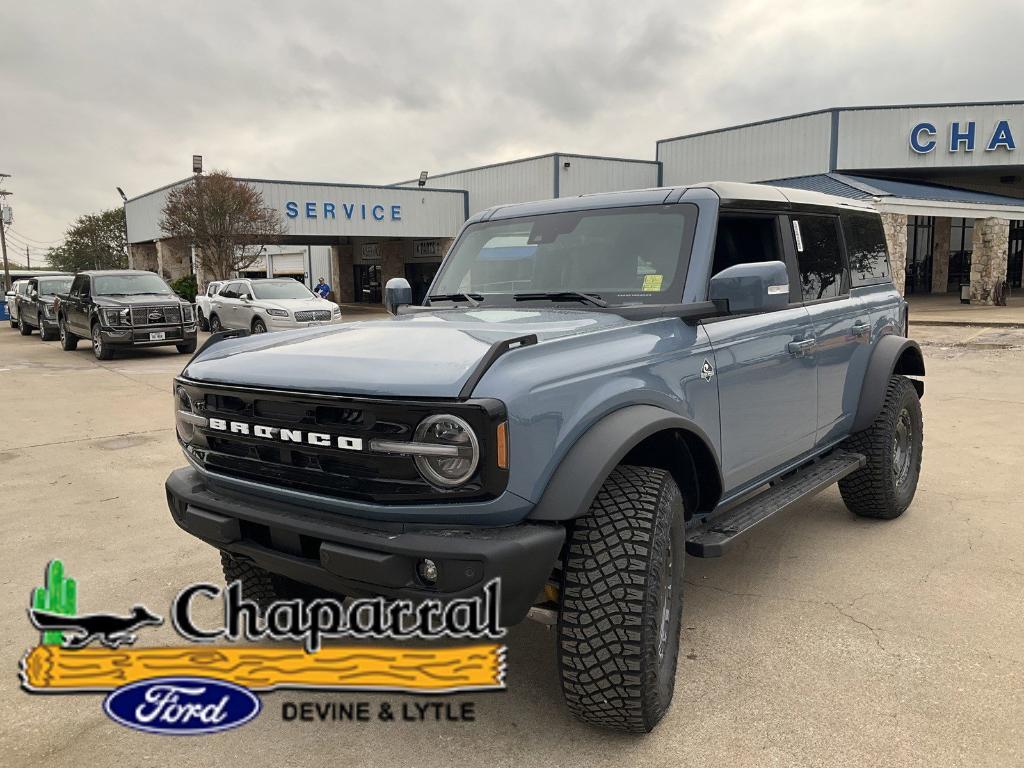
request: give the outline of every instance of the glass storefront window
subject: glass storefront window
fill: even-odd
[[[969,283],[970,279],[971,257],[973,246],[973,237],[974,219],[968,218],[952,218],[951,223],[951,230],[949,252],[949,269],[946,289],[950,292],[959,292],[959,288],[962,283]]]
[[[923,216],[908,216],[907,251],[908,261],[906,269],[905,288],[906,293],[928,293],[931,288],[932,258],[934,237],[934,218]]]

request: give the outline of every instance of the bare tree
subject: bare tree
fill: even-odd
[[[228,171],[215,171],[207,175],[196,177],[194,181],[172,189],[162,210],[161,229],[170,237],[194,244],[197,249],[197,258],[212,279],[227,279],[256,262],[264,252],[264,246],[278,241],[288,233],[280,213],[266,205],[260,192],[250,184],[234,179]]]

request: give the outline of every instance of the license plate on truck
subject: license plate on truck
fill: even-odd
[[[149,339],[152,341],[161,341],[166,339],[166,332],[151,332],[149,335]]]

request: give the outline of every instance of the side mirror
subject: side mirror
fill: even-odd
[[[744,314],[771,311],[785,308],[789,302],[789,278],[785,264],[779,261],[738,264],[721,271],[711,278],[709,290],[709,300],[716,302],[727,301],[729,314]]]
[[[409,283],[405,278],[400,277],[396,277],[388,280],[385,286],[384,293],[384,302],[387,312],[393,315],[397,315],[399,308],[412,303],[412,289]]]

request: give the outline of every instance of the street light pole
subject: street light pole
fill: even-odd
[[[116,188],[122,200],[122,205],[124,224],[125,247],[128,264],[128,269],[134,269],[134,261],[128,237],[127,218],[126,204],[128,199],[122,188],[119,186]]]

